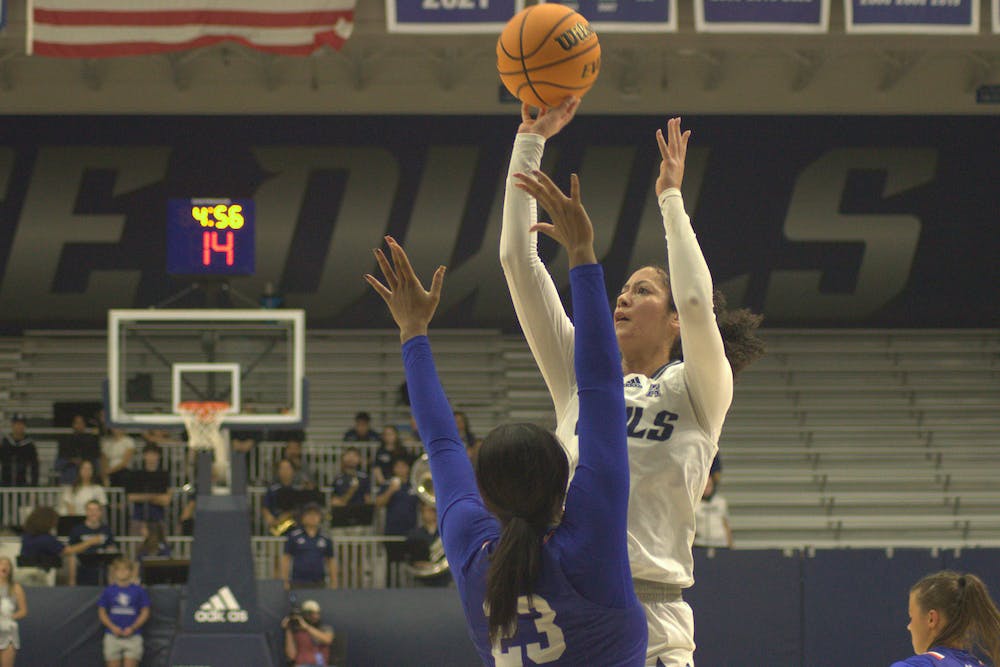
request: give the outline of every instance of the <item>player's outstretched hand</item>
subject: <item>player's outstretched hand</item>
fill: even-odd
[[[528,133],[539,134],[548,139],[555,135],[572,120],[581,100],[575,97],[566,97],[560,104],[549,109],[540,108],[536,117],[532,118],[531,109],[528,104],[522,104],[521,110],[522,122],[518,129],[518,133]]]
[[[669,120],[667,126],[667,137],[665,138],[662,130],[657,130],[656,138],[661,156],[661,160],[658,177],[655,184],[655,190],[658,197],[665,190],[669,188],[680,188],[683,180],[687,146],[691,133],[690,129],[681,133],[681,119],[677,117]]]
[[[393,260],[391,264],[381,249],[375,249],[374,253],[386,283],[384,284],[370,274],[364,275],[365,279],[384,300],[400,330],[401,343],[419,335],[426,335],[429,323],[439,303],[446,269],[444,266],[439,266],[433,276],[430,291],[425,290],[416,275],[402,247],[391,236],[385,236]]]
[[[579,177],[575,174],[571,174],[571,187],[569,198],[542,171],[534,170],[533,177],[520,173],[513,174],[517,180],[516,186],[534,197],[551,216],[553,223],[539,223],[532,226],[530,231],[538,231],[554,239],[567,250],[571,267],[579,265],[597,263],[593,247],[594,239],[593,226],[581,200]]]

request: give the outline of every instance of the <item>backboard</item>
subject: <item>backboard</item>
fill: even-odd
[[[114,426],[128,427],[184,424],[177,406],[185,401],[221,401],[231,404],[221,420],[225,427],[299,425],[305,422],[307,394],[304,373],[305,347],[305,311],[292,309],[151,309],[143,310],[110,310],[108,316],[108,377],[105,398],[108,420]]]

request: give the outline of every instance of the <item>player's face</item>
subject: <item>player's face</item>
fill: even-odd
[[[915,598],[915,594],[911,593],[909,599],[909,615],[910,621],[907,627],[911,635],[912,646],[915,653],[919,654],[924,653],[929,649],[933,638],[930,617],[930,613],[922,610],[919,606]]]
[[[670,296],[661,276],[654,268],[644,267],[631,275],[617,297],[614,315],[616,335],[621,346],[632,345],[648,346],[659,345],[671,337],[670,332],[674,331],[674,337],[678,326],[677,314],[669,309]]]

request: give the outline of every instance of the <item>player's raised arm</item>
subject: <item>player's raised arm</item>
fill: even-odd
[[[543,173],[535,171],[534,178],[519,176],[518,186],[536,198],[552,214],[553,222],[536,224],[533,228],[555,239],[566,249],[570,259],[572,296],[576,323],[575,350],[575,370],[580,406],[579,431],[579,462],[567,495],[565,514],[557,536],[571,551],[589,556],[572,563],[564,562],[565,574],[584,597],[598,604],[623,608],[634,596],[628,562],[626,534],[629,476],[626,434],[625,402],[622,390],[621,361],[607,298],[601,266],[597,263],[593,247],[593,227],[581,201],[579,180],[575,174],[571,178],[571,194],[567,198]]]
[[[680,189],[683,179],[686,154],[690,131],[681,132],[679,117],[668,121],[666,138],[660,129],[655,135],[662,160],[655,186],[662,214],[667,245],[670,287],[678,313],[685,362],[684,366],[691,396],[701,426],[714,437],[718,437],[733,395],[733,376],[713,309],[713,287],[711,275],[684,207]]]
[[[546,140],[559,132],[574,116],[580,100],[569,97],[555,108],[540,110],[534,119],[527,104],[522,106],[522,121],[514,142],[506,184],[500,243],[500,260],[518,319],[533,355],[546,383],[558,414],[570,399],[574,380],[572,356],[573,326],[563,308],[556,286],[537,252],[537,233],[530,230],[537,221],[536,200],[517,188],[516,173],[528,174],[539,168]]]
[[[439,379],[427,335],[429,323],[439,303],[446,268],[440,265],[434,274],[430,289],[426,291],[415,273],[402,247],[392,237],[385,237],[393,259],[391,263],[379,248],[374,253],[385,280],[384,284],[370,274],[364,278],[385,301],[400,331],[404,364],[413,410],[424,445],[428,453],[435,490],[440,530],[447,557],[457,578],[462,576],[462,566],[473,551],[480,546],[486,537],[497,532],[495,519],[490,516],[480,498],[469,459],[456,427],[452,411]]]

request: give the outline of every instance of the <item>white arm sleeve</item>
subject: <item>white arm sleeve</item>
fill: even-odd
[[[575,380],[573,355],[574,333],[573,326],[562,305],[555,284],[537,253],[537,233],[528,231],[537,219],[536,202],[529,194],[515,187],[514,173],[529,173],[540,166],[545,140],[540,134],[518,134],[515,139],[506,184],[500,243],[500,260],[518,319],[535,360],[545,381],[554,404],[558,418],[571,399]]]
[[[714,439],[718,438],[733,395],[733,374],[725,353],[722,339],[713,310],[713,285],[709,270],[684,207],[680,190],[671,187],[658,196],[667,242],[671,289],[679,316],[685,375],[693,405],[701,425]]]

